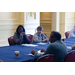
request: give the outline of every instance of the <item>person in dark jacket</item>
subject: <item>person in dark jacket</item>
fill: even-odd
[[[31,55],[32,53],[35,57],[39,58],[41,56],[48,54],[54,54],[54,62],[64,62],[65,55],[66,55],[68,51],[67,48],[66,44],[63,42],[62,42],[61,38],[61,34],[59,32],[53,31],[52,30],[49,41],[51,42],[49,46],[48,46],[46,50],[42,49],[41,48],[41,52],[44,52],[44,54],[37,53],[34,49],[31,51]]]
[[[29,39],[25,33],[25,30],[23,26],[21,25],[19,25],[16,30],[16,32],[13,37],[13,43],[14,45],[18,45],[25,44],[25,43],[30,44],[30,40]]]

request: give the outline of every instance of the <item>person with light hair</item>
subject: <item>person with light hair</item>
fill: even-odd
[[[69,33],[69,37],[67,38],[75,38],[75,24],[74,27]]]
[[[39,42],[44,43],[49,41],[47,37],[43,32],[42,34],[43,28],[42,26],[38,26],[37,29],[37,33],[34,34],[32,41],[34,43],[41,43]]]

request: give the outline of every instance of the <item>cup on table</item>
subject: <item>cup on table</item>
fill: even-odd
[[[15,57],[18,57],[19,55],[19,51],[15,51]]]

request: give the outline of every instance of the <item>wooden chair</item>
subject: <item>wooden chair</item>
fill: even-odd
[[[54,58],[54,55],[52,54],[49,54],[42,56],[37,59],[36,62],[53,62]]]

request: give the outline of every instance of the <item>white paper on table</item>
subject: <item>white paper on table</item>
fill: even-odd
[[[27,54],[30,55],[35,56],[32,54]]]
[[[44,45],[48,43],[36,43],[39,44],[41,44]]]
[[[44,52],[39,52],[42,50],[38,50],[40,51],[37,51],[37,53],[42,54],[44,54]],[[32,54],[27,54],[30,55],[35,56]]]
[[[37,52],[37,53],[44,54],[44,52],[40,52],[42,51],[40,50],[38,51]]]
[[[21,44],[24,46],[31,46],[35,47],[39,45],[27,44]]]
[[[66,47],[69,49],[71,49],[71,47],[69,46]]]

